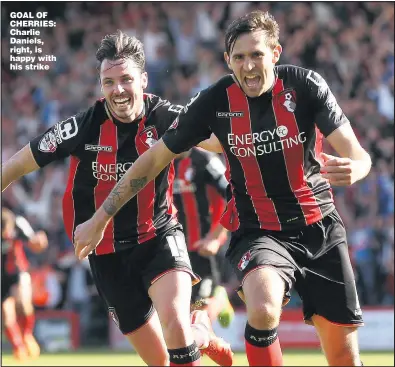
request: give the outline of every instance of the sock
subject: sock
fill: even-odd
[[[281,349],[277,333],[277,328],[270,330],[258,330],[252,327],[247,322],[245,330],[245,340],[246,352],[249,363],[249,366],[283,366],[283,362]]]
[[[201,323],[197,323],[191,325],[192,330],[194,339],[196,344],[199,349],[204,349],[208,347],[210,342],[210,337],[208,329],[202,324]]]
[[[200,356],[201,358],[200,352],[195,342],[189,346],[183,348],[175,349],[167,349],[170,357],[170,366],[200,366]]]
[[[23,335],[33,334],[35,322],[35,313],[27,315],[22,315],[19,317],[18,318],[18,323],[20,326],[21,331]]]
[[[9,326],[5,326],[5,333],[9,342],[14,350],[21,347],[24,347],[24,345],[21,332],[19,325],[15,322],[15,323]]]

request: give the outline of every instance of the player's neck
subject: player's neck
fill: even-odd
[[[145,108],[144,103],[143,103],[139,113],[135,113],[128,118],[126,119],[120,118],[112,109],[110,105],[106,102],[105,107],[107,114],[111,119],[111,120],[119,123],[128,124],[140,121],[144,115],[145,113]]]

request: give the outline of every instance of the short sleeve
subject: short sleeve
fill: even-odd
[[[42,134],[33,139],[30,143],[31,150],[36,161],[39,166],[42,167],[56,160],[62,159],[72,154],[81,142],[89,124],[93,111],[90,109],[71,117],[57,123]]]
[[[215,116],[215,99],[211,89],[209,88],[196,94],[174,120],[164,135],[163,140],[166,145],[173,153],[178,154],[184,151],[186,151],[200,143],[200,142],[209,138],[211,134],[211,130],[210,126],[211,122]]]
[[[322,134],[326,137],[343,124],[350,122],[343,112],[324,78],[316,72],[309,70],[306,78],[307,86],[314,110],[315,117],[315,122]]]

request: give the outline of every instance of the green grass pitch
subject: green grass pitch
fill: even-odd
[[[145,366],[141,359],[134,353],[117,352],[110,351],[106,352],[101,351],[76,352],[53,354],[42,354],[38,360],[21,363],[17,362],[9,353],[3,353],[2,358],[2,366]],[[326,360],[319,351],[302,351],[284,350],[284,362],[285,366],[327,366]],[[362,359],[365,366],[394,366],[394,351],[390,352],[368,352],[362,353]],[[246,355],[243,353],[236,353],[234,366],[248,366]],[[202,361],[202,366],[214,366],[216,365],[205,356]]]

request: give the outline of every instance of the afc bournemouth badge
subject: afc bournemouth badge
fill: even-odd
[[[238,264],[238,268],[241,272],[242,271],[246,268],[249,263],[251,259],[251,254],[249,250],[248,252],[243,255]]]
[[[158,140],[158,135],[155,127],[154,126],[150,126],[143,130],[140,134],[140,138],[142,142],[147,148],[151,148]]]
[[[296,94],[295,90],[291,89],[287,89],[279,94],[277,97],[280,104],[287,112],[294,113],[296,109]]]

